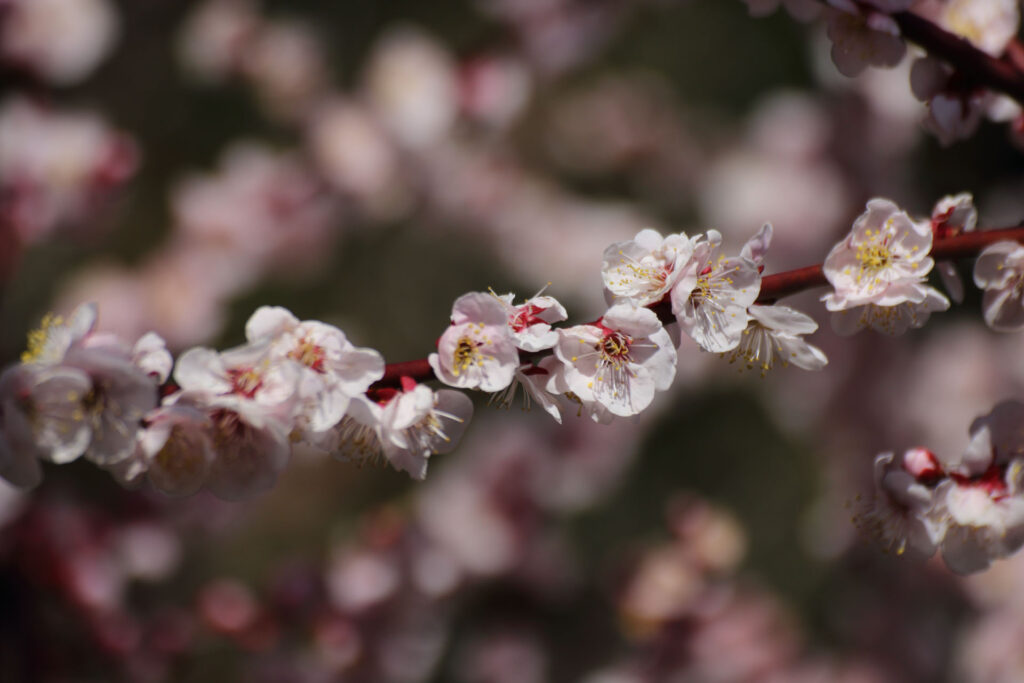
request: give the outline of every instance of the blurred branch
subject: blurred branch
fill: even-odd
[[[1024,105],[1024,74],[1010,62],[995,58],[973,46],[969,41],[945,30],[915,13],[903,11],[891,15],[898,25],[904,37],[927,51],[931,55],[947,62],[973,83],[1004,94]]]

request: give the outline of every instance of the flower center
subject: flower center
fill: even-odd
[[[263,381],[262,375],[253,368],[233,368],[228,370],[228,376],[232,383],[232,388],[230,393],[239,394],[247,398],[252,399],[258,390],[262,387]]]
[[[315,371],[321,374],[325,374],[325,353],[322,347],[313,343],[308,337],[303,337],[299,343],[289,352],[288,357],[298,361]]]
[[[50,331],[52,328],[63,325],[64,321],[60,316],[48,313],[43,318],[38,329],[30,331],[27,336],[27,348],[21,355],[21,362],[28,363],[38,360],[43,354],[51,335]]]
[[[606,363],[619,364],[629,362],[630,345],[633,340],[628,336],[616,331],[606,332],[606,334],[596,346],[602,360]]]
[[[458,341],[455,349],[453,353],[452,374],[457,376],[474,365],[481,366],[484,362],[479,348],[484,343],[468,336],[463,336]]]

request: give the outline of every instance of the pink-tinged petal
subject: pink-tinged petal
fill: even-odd
[[[974,283],[981,289],[1005,288],[1012,280],[1021,276],[1024,263],[1024,246],[1012,241],[1000,241],[987,246],[979,255],[976,261],[974,269]]]
[[[32,428],[35,444],[40,449],[42,456],[60,465],[75,460],[85,452],[92,438],[92,427],[85,417],[82,402],[92,389],[92,382],[86,373],[76,368],[57,366],[39,371],[32,379],[31,396],[33,415]]]
[[[602,317],[602,322],[606,327],[617,330],[636,338],[647,337],[655,333],[663,328],[662,324],[655,313],[647,308],[634,306],[628,303],[620,303],[609,308]]]
[[[472,292],[460,296],[454,303],[451,317],[452,323],[459,324],[469,322],[482,323],[488,326],[500,326],[506,323],[507,315],[504,303],[491,294],[480,292]]]
[[[167,349],[164,339],[154,332],[146,332],[135,344],[132,353],[133,362],[146,373],[156,378],[159,383],[165,382],[170,374],[173,364],[173,358]]]
[[[186,496],[197,492],[205,482],[215,455],[209,433],[210,420],[203,411],[182,402],[156,410],[149,416],[150,424],[139,437],[139,447],[143,455],[149,481],[158,491],[171,496]]]
[[[232,384],[227,378],[227,368],[219,353],[212,349],[201,347],[196,347],[186,351],[179,357],[173,373],[176,384],[184,390],[189,391],[202,391],[214,394],[221,394],[231,392]]]
[[[963,302],[964,294],[964,290],[963,283],[961,279],[954,263],[950,262],[940,262],[935,265],[938,271],[943,285],[953,302],[959,304]]]
[[[983,296],[982,302],[985,322],[992,330],[1007,332],[1017,331],[1024,328],[1024,299],[1019,291],[1010,288],[998,290],[987,290]]]
[[[208,474],[207,487],[215,495],[227,501],[241,500],[270,490],[287,464],[291,452],[286,431],[271,427],[256,427],[238,413],[222,409],[213,411],[211,415],[212,427],[212,439],[215,446],[215,456]]]
[[[769,306],[761,305],[750,306],[748,310],[751,317],[765,326],[775,330],[795,335],[811,334],[817,330],[818,326],[814,320],[805,314],[792,308],[777,304]]]
[[[757,233],[747,241],[741,251],[741,257],[752,261],[759,266],[763,261],[771,242],[773,234],[773,226],[769,223],[765,223]]]
[[[255,311],[246,323],[245,331],[247,341],[252,342],[275,339],[284,334],[291,331],[301,323],[287,308],[272,306],[262,306]]]
[[[73,311],[66,321],[66,325],[73,341],[78,341],[84,338],[94,330],[98,317],[98,308],[97,304],[91,302],[81,305]]]
[[[439,437],[435,444],[434,453],[443,454],[453,451],[457,446],[466,430],[473,415],[473,403],[466,395],[458,391],[441,389],[436,392],[436,404],[433,409],[439,416],[444,437]]]

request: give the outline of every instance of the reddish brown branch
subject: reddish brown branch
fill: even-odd
[[[1024,243],[1024,227],[1011,227],[967,233],[935,240],[930,255],[937,260],[949,260],[975,257],[984,247],[996,242],[1009,240]],[[762,277],[758,303],[769,303],[781,298],[807,290],[828,285],[821,265],[813,265]],[[401,376],[407,376],[419,382],[436,379],[426,359],[411,361],[387,364],[383,378],[371,387],[371,391],[386,387],[398,387]],[[651,306],[664,321],[671,321],[671,314],[666,303],[662,302]]]
[[[1024,75],[1010,63],[996,58],[980,50],[964,39],[947,31],[918,15],[911,12],[899,12],[892,15],[905,38],[923,48],[931,55],[947,62],[974,84],[1006,94],[1018,102],[1024,104]]]

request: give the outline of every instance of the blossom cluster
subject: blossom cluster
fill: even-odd
[[[294,442],[335,450],[340,457],[383,458],[420,479],[425,473],[426,456],[452,448],[473,410],[468,398],[453,391],[435,392],[410,380],[371,401],[364,392],[383,375],[384,363],[378,352],[353,346],[338,328],[316,321],[300,321],[283,308],[264,307],[256,311],[247,324],[247,344],[222,352],[198,346],[182,353],[175,364],[161,337],[149,332],[130,347],[113,335],[96,331],[97,307],[84,304],[67,319],[49,318],[31,337],[21,363],[7,369],[0,378],[2,401],[0,440],[0,475],[17,486],[33,486],[41,477],[40,459],[60,464],[82,457],[108,470],[126,485],[146,477],[153,487],[170,495],[186,495],[204,487],[224,499],[235,500],[269,489],[288,462]]]
[[[908,550],[928,557],[939,549],[947,565],[957,573],[969,573],[987,568],[993,559],[1005,557],[1024,545],[1024,496],[1021,492],[1021,477],[1024,472],[1024,403],[1007,401],[995,406],[989,414],[977,418],[971,426],[971,440],[960,457],[934,453],[922,447],[910,448],[898,457],[892,452],[880,454],[875,461],[876,494],[871,508],[860,518],[886,545],[901,554]]]
[[[22,361],[3,373],[0,475],[19,486],[33,486],[41,477],[40,460],[61,464],[84,456],[128,485],[145,477],[158,491],[181,496],[205,488],[228,500],[240,499],[272,488],[297,443],[357,462],[380,459],[420,480],[426,475],[428,456],[454,449],[473,411],[469,397],[453,389],[434,390],[406,375],[384,384],[384,360],[376,350],[354,347],[341,330],[320,321],[301,321],[284,308],[264,306],[246,324],[246,344],[224,352],[199,346],[183,352],[174,363],[161,336],[148,331],[132,347],[113,334],[97,332],[97,306],[84,304],[66,320],[48,318],[31,337]],[[540,293],[518,304],[513,294],[469,293],[455,301],[450,323],[427,361],[436,379],[450,387],[491,392],[500,405],[509,406],[519,389],[559,422],[567,411],[603,422],[640,413],[674,382],[680,329],[705,349],[764,372],[779,364],[819,370],[827,362],[823,353],[800,338],[817,327],[811,318],[785,306],[756,304],[764,259],[773,231],[767,223],[734,257],[721,254],[721,235],[715,230],[691,237],[682,232],[664,237],[650,228],[605,249],[602,275],[609,307],[595,322],[555,328],[568,314],[555,298]]]

